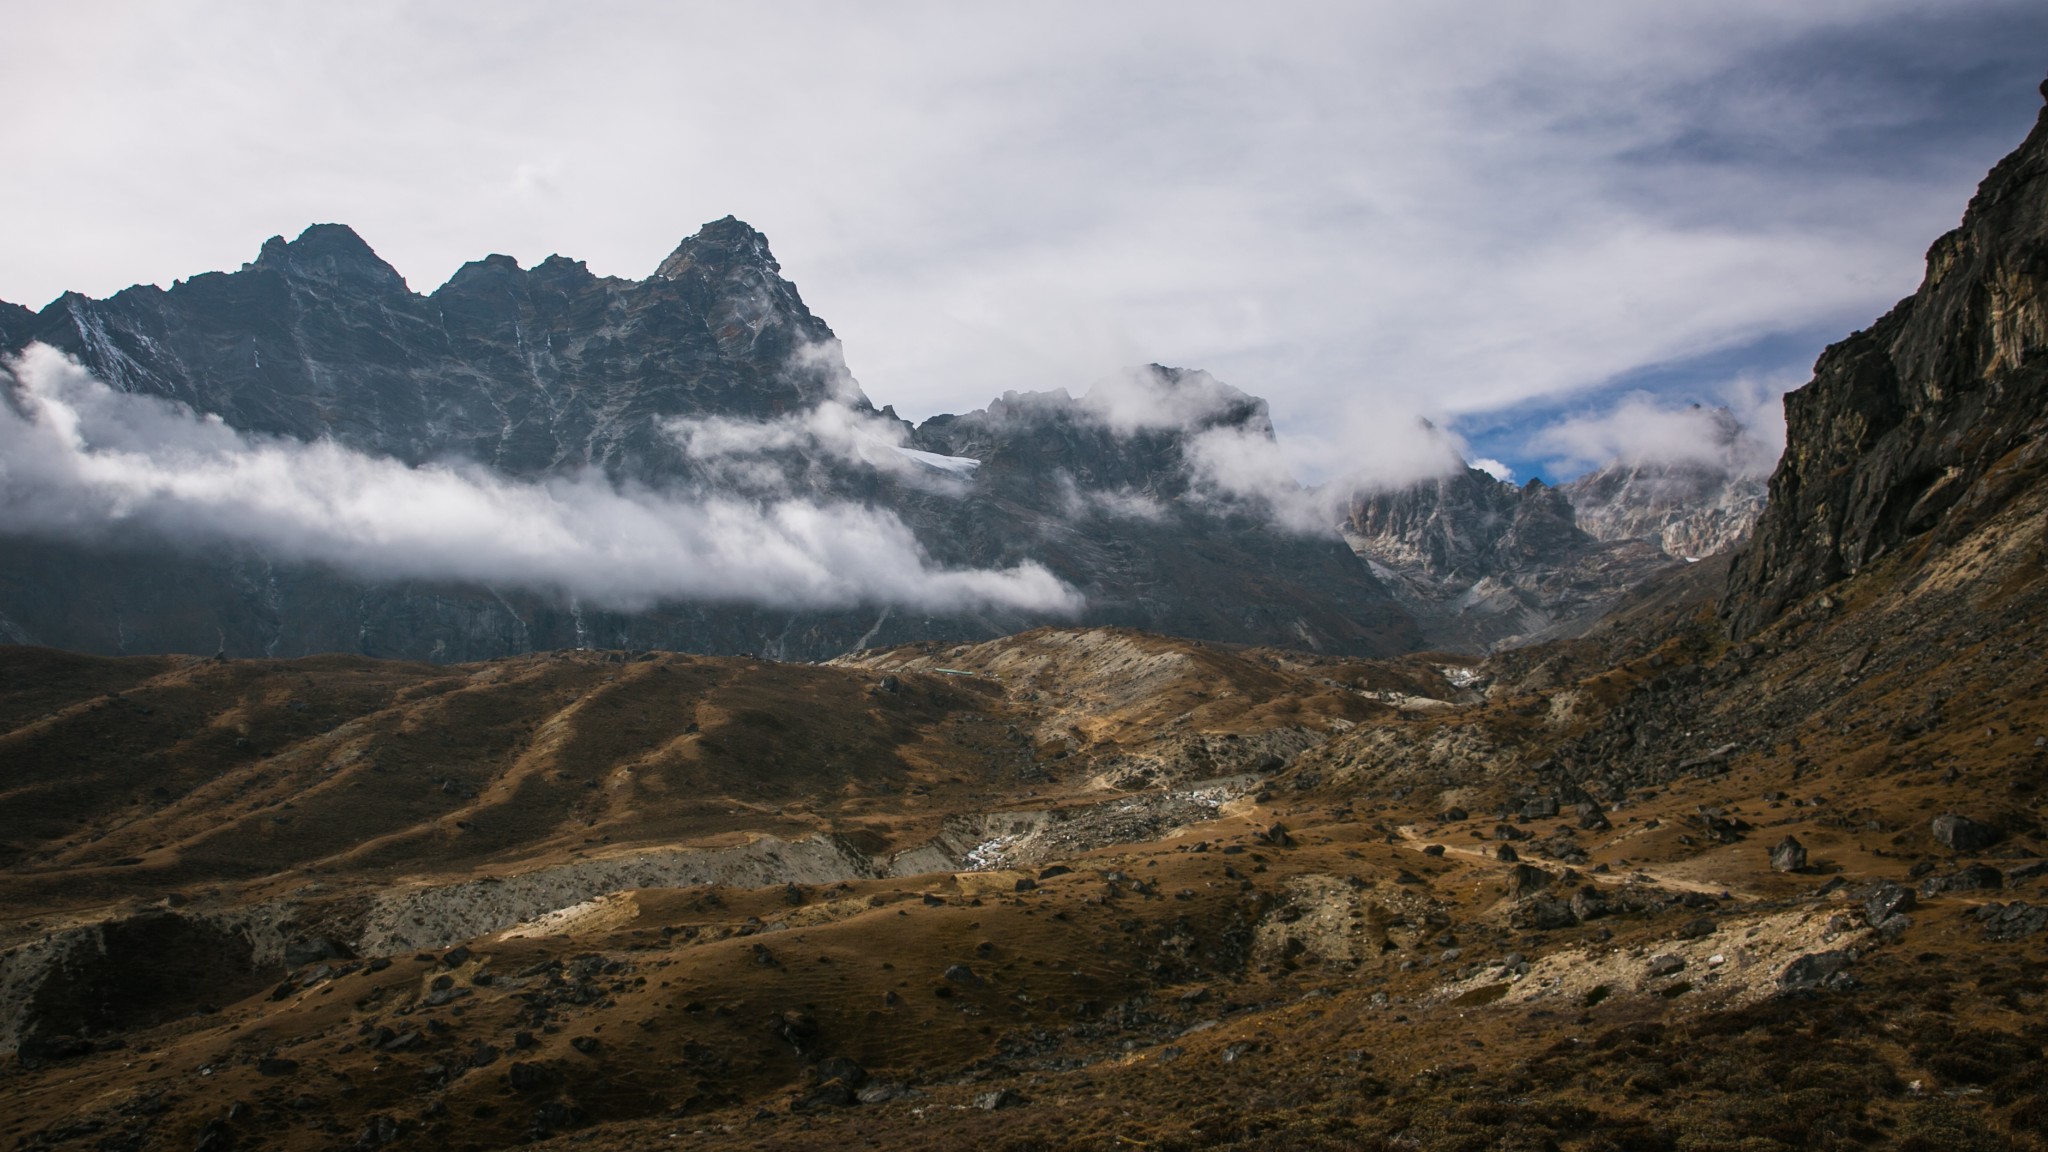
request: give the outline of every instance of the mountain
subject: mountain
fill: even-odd
[[[1563,491],[1533,480],[1519,487],[1467,466],[1448,475],[1396,490],[1354,492],[1344,526],[1347,541],[1418,620],[1428,646],[1451,651],[1482,651],[1536,641],[1590,623],[1634,586],[1671,561],[1656,545],[1640,540],[1600,542],[1577,526],[1573,507]]]
[[[1447,474],[1397,489],[1354,491],[1342,526],[1347,541],[1418,621],[1428,646],[1451,651],[1486,651],[1576,634],[1590,627],[1634,589],[1674,564],[1722,553],[1744,541],[1763,503],[1764,480],[1753,471],[1753,447],[1731,413],[1713,413],[1721,437],[1715,457],[1681,461],[1616,461],[1555,488],[1535,479],[1519,486],[1463,464]]]
[[[1755,544],[1734,567],[1725,612],[1737,633],[1754,633],[1810,594],[1904,550],[1920,558],[1955,544],[2038,479],[2048,418],[2042,351],[2048,344],[2048,305],[2043,299],[2048,253],[2048,128],[2039,123],[2023,145],[1991,170],[1974,195],[1959,226],[1933,243],[1920,288],[1870,327],[1825,350],[1811,382],[1787,400],[1789,451],[1770,481],[1769,509],[1757,526]]]
[[[1263,405],[1241,395],[1211,412],[1196,402],[1177,425],[1116,426],[1088,403],[998,405],[913,428],[871,405],[847,372],[831,329],[808,310],[758,232],[728,216],[687,239],[644,281],[597,277],[580,263],[554,256],[527,270],[503,255],[469,263],[431,294],[418,295],[349,228],[317,224],[292,242],[275,237],[241,270],[126,290],[102,301],[68,293],[32,317],[11,305],[0,317],[9,350],[37,341],[62,350],[119,391],[186,403],[246,435],[327,443],[414,465],[455,461],[519,481],[600,473],[612,484],[656,491],[856,503],[899,515],[934,565],[1001,569],[1036,560],[1089,598],[1083,619],[1237,642],[1283,642],[1346,652],[1395,652],[1418,642],[1413,623],[1337,538],[1284,533],[1248,511],[1189,497],[1183,457],[1187,435],[1223,424],[1270,438]],[[534,588],[372,578],[233,545],[125,531],[88,539],[40,534],[13,540],[0,562],[0,637],[106,653],[185,651],[280,655],[335,651],[452,661],[583,644],[819,658],[868,644],[990,637],[1059,618],[1022,611],[789,610],[684,601],[619,612]],[[787,442],[737,468],[676,429],[768,428]],[[1169,404],[1220,397],[1215,382],[1157,368],[1139,374]],[[858,453],[799,434],[818,413],[866,438]]]

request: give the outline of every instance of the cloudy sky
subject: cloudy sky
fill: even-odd
[[[584,258],[597,272],[640,278],[698,224],[732,212],[763,230],[812,307],[836,328],[867,394],[914,417],[980,406],[1000,391],[1083,387],[1121,365],[1151,361],[1204,368],[1272,401],[1276,424],[1311,479],[1358,467],[1426,415],[1521,474],[1568,475],[1598,453],[1657,438],[1658,414],[1693,402],[1728,403],[1764,424],[1819,350],[1913,290],[1927,243],[1954,224],[1976,181],[2032,124],[2048,62],[2048,8],[2037,1],[1345,4],[490,3],[4,3],[12,51],[1,75],[0,298],[39,307],[65,288],[98,295],[251,260],[262,239],[320,221],[348,222],[422,292],[484,253]]]

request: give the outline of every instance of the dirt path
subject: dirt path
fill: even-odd
[[[1704,882],[1671,875],[1656,869],[1641,867],[1634,867],[1625,872],[1600,873],[1581,871],[1579,876],[1604,885],[1622,886],[1641,876],[1662,887],[1717,896],[1724,892],[1741,901],[1754,901],[1760,897],[1726,884]],[[1423,837],[1413,825],[1400,825],[1395,829],[1402,839],[1402,846],[1418,853],[1431,844],[1442,844],[1445,853],[1480,861],[1498,868],[1510,866],[1496,859],[1481,847],[1460,847]]]

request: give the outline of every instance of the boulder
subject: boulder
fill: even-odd
[[[1795,837],[1788,835],[1770,850],[1770,860],[1772,868],[1779,872],[1800,872],[1808,867],[1808,858],[1806,849]]]
[[[1933,818],[1930,831],[1937,842],[1959,853],[1977,852],[1999,840],[1997,830],[1987,824],[1959,814],[1948,813]]]
[[[1026,1100],[1011,1088],[976,1094],[972,1099],[973,1106],[981,1110],[990,1111],[1005,1109],[1023,1104]]]
[[[825,1058],[817,1066],[817,1073],[821,1082],[838,1081],[857,1091],[867,1083],[868,1075],[863,1067],[852,1059],[841,1056]]]
[[[1875,926],[1883,923],[1894,915],[1909,911],[1917,905],[1913,890],[1892,882],[1883,882],[1865,899],[1864,908],[1867,922]]]
[[[1548,887],[1552,879],[1551,874],[1542,869],[1522,862],[1510,870],[1508,888],[1510,897],[1519,900],[1527,899]]]
[[[1794,959],[1780,974],[1779,984],[1782,991],[1802,991],[1825,987],[1847,987],[1853,984],[1846,971],[1853,959],[1853,954],[1846,950],[1831,950],[1803,955]]]
[[[1979,863],[1943,876],[1930,876],[1919,885],[1919,895],[1923,898],[1930,898],[1949,892],[1974,891],[2001,888],[2005,880],[1998,869]]]
[[[1579,921],[1570,903],[1548,896],[1540,896],[1528,900],[1510,915],[1510,925],[1518,930],[1531,931],[1551,931],[1574,927]]]

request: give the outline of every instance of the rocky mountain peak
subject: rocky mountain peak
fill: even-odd
[[[308,226],[296,240],[288,242],[278,235],[265,241],[256,260],[245,266],[245,270],[273,271],[298,280],[384,292],[407,292],[407,285],[397,270],[380,258],[354,230],[343,224],[324,223]]]
[[[729,215],[706,224],[696,233],[680,242],[676,249],[656,267],[655,276],[671,280],[694,274],[709,279],[722,279],[745,269],[778,278],[781,268],[771,251],[765,235],[734,216]]]

